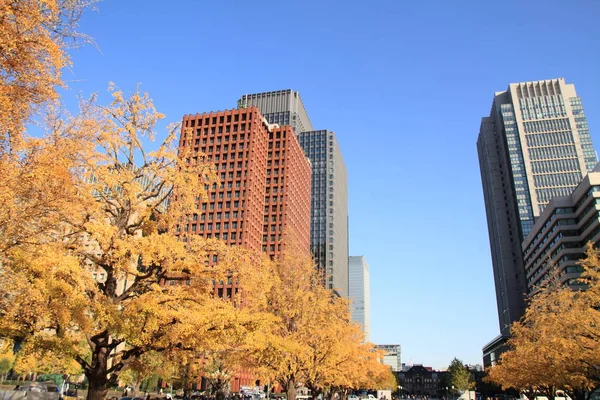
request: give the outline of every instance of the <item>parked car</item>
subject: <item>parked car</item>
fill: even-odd
[[[34,398],[40,398],[44,400],[59,400],[60,396],[60,388],[53,382],[31,382],[17,388],[15,390],[28,392],[41,393]]]

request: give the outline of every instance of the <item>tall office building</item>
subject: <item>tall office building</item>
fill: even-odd
[[[227,244],[242,246],[257,251],[261,250],[272,257],[278,256],[290,239],[308,254],[310,242],[310,186],[311,168],[291,127],[268,124],[256,107],[183,116],[179,148],[192,148],[192,153],[187,162],[213,162],[220,179],[220,184],[208,188],[207,199],[198,199],[198,212],[193,214],[187,224],[178,227],[177,233],[184,242],[189,234],[224,240]],[[230,279],[214,283],[215,296],[232,299],[239,289],[237,280]],[[232,391],[239,391],[242,386],[253,386],[256,377],[248,371],[242,369],[230,381]]]
[[[549,80],[510,84],[507,90],[495,93],[490,116],[482,119],[477,145],[488,226],[501,335],[508,336],[511,323],[519,320],[524,313],[527,287],[521,243],[531,230],[536,220],[553,197],[569,195],[587,173],[592,170],[597,162],[581,101],[576,93],[574,85],[565,83],[564,78]]]
[[[320,269],[325,272],[326,286],[337,291],[340,296],[348,297],[348,203],[347,172],[340,148],[334,132],[325,130],[298,133],[298,138],[306,156],[311,160],[312,166],[311,243],[311,250]]]
[[[255,106],[260,109],[262,114],[270,124],[291,125],[296,133],[308,131],[312,131],[313,128],[299,93],[290,89],[284,90],[243,95],[238,101],[238,107],[248,107]]]
[[[361,326],[365,335],[365,340],[368,341],[370,333],[370,290],[369,267],[367,262],[364,256],[349,256],[349,298],[351,302],[351,317],[353,321]]]
[[[283,250],[288,234],[308,255],[310,240],[310,166],[291,127],[267,124],[257,107],[183,116],[180,147],[192,147],[194,155],[189,162],[213,161],[221,183],[208,189],[208,199],[198,201],[199,213],[193,215],[190,222],[180,228],[180,235],[195,234],[220,239],[230,244],[263,251],[274,258]]]
[[[325,287],[335,290],[340,296],[348,297],[348,196],[346,168],[335,133],[325,130],[314,130],[298,92],[289,89],[278,91],[244,95],[238,101],[241,107],[256,106],[270,123],[288,123],[293,126],[306,156],[310,159],[312,167],[311,226],[311,249],[319,269],[325,273]]]

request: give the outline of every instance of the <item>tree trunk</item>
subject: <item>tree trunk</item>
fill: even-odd
[[[89,387],[86,400],[104,400],[108,392],[108,379],[105,378],[104,380],[95,378],[93,379],[88,376]]]
[[[583,390],[577,389],[572,390],[573,400],[587,400],[586,392]]]
[[[226,396],[226,387],[227,383],[226,381],[221,379],[217,379],[216,384],[215,399],[218,400],[225,400]]]
[[[287,398],[287,400],[296,400],[296,391],[295,380],[292,378],[287,381],[285,387]]]
[[[313,400],[315,400],[318,398],[322,391],[319,387],[309,384],[308,383],[307,387],[311,392],[311,396]]]
[[[87,396],[87,400],[104,400],[109,388],[108,369],[108,362],[109,350],[106,345],[108,344],[108,333],[104,332],[92,338],[96,345],[92,352],[92,356],[89,368],[86,368],[85,374],[89,383],[89,387]]]
[[[349,389],[345,388],[346,389],[341,390],[341,400],[347,400],[347,396],[348,396]]]

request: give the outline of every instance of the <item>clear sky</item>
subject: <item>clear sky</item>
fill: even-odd
[[[365,255],[370,265],[371,291],[371,340],[379,344],[402,344],[402,360],[444,369],[455,356],[468,363],[482,363],[481,348],[499,333],[487,229],[476,148],[480,118],[489,114],[493,92],[507,89],[508,83],[562,77],[575,85],[583,103],[596,147],[600,141],[600,2],[594,0],[408,1],[257,0],[253,1],[215,0],[106,0],[98,4],[99,11],[85,13],[80,30],[94,37],[100,50],[90,46],[72,52],[73,67],[64,73],[70,87],[62,96],[73,105],[76,95],[98,91],[105,100],[109,81],[130,92],[140,82],[170,122],[179,122],[184,114],[233,108],[241,94],[292,88],[299,91],[315,128],[336,131],[349,173],[350,255]]]

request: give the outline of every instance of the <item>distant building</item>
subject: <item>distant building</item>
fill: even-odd
[[[401,355],[401,346],[397,344],[391,345],[374,345],[379,350],[384,350],[383,364],[390,366],[393,372],[398,372],[402,370]]]
[[[446,372],[435,371],[430,367],[424,367],[423,365],[415,364],[413,366],[401,371],[396,374],[401,394],[406,395],[438,397],[446,396],[445,389],[441,385]]]
[[[369,266],[364,256],[350,256],[348,264],[349,266],[349,298],[351,302],[351,317],[353,321],[361,326],[365,335],[365,340],[368,341],[370,333],[370,289]]]
[[[311,223],[311,250],[318,268],[325,273],[325,286],[336,291],[340,296],[348,298],[349,294],[348,237],[348,186],[347,171],[335,133],[327,130],[318,130],[298,133],[298,140],[306,156],[310,159],[312,166]]]
[[[262,114],[270,124],[291,125],[296,133],[305,132],[314,130],[301,98],[299,92],[290,89],[243,95],[238,101],[238,107],[242,108],[254,106],[258,107]]]

